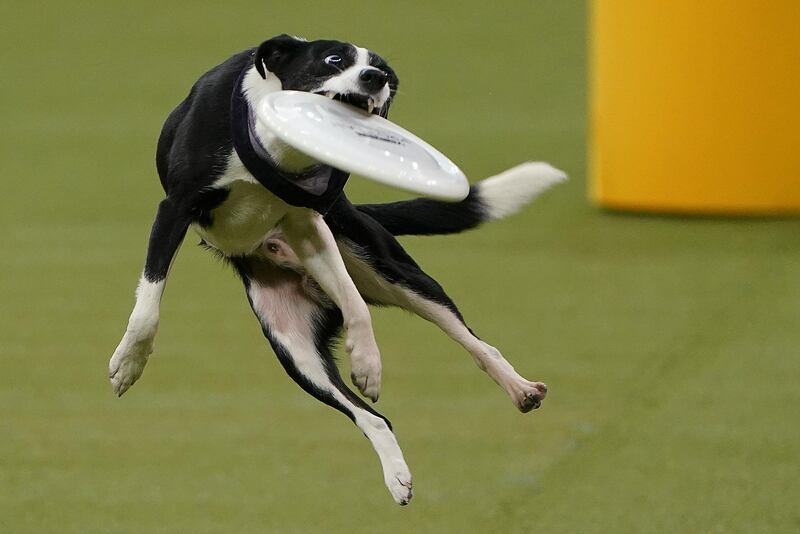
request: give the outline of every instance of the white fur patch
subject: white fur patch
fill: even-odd
[[[136,293],[136,303],[129,319],[128,325],[125,333],[109,362],[109,375],[114,393],[121,396],[141,375],[149,357],[153,350],[154,340],[158,328],[159,318],[159,307],[165,284],[165,280],[150,283],[142,274]]]
[[[259,247],[268,233],[286,213],[288,206],[256,180],[246,169],[236,153],[233,150],[227,161],[226,171],[213,183],[212,188],[229,188],[229,194],[223,203],[212,211],[214,224],[206,229],[198,225],[193,225],[194,229],[206,243],[229,256],[249,253]]]
[[[306,154],[295,149],[281,140],[260,121],[255,122],[255,132],[261,144],[270,155],[275,160],[279,167],[290,172],[298,172],[320,163]],[[255,109],[260,101],[268,94],[282,90],[282,83],[276,75],[266,70],[266,79],[262,79],[255,67],[251,67],[246,73],[242,83],[242,89],[250,107]]]
[[[494,176],[481,181],[477,185],[479,198],[484,204],[491,220],[503,218],[514,214],[552,186],[565,181],[568,177],[565,173],[544,162],[527,162],[514,167]]]
[[[128,331],[134,331],[142,337],[154,337],[157,329],[159,318],[159,307],[165,284],[165,280],[161,280],[157,282],[149,282],[143,274],[136,289],[136,302],[128,323]]]

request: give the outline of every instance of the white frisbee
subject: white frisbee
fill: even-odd
[[[342,170],[391,186],[441,200],[462,201],[469,193],[469,184],[464,174],[455,164],[433,147],[401,127],[376,115],[370,115],[350,105],[315,94],[297,91],[278,91],[267,95],[256,106],[256,116],[259,121],[284,142],[318,160]]]

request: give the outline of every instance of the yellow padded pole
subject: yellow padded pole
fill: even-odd
[[[679,213],[740,214],[800,213],[800,0],[593,0],[591,14],[590,193],[595,202],[607,208]]]

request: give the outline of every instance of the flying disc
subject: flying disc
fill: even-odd
[[[391,186],[425,196],[447,201],[462,201],[469,193],[469,184],[463,172],[450,160],[429,144],[401,127],[379,116],[368,113],[348,104],[315,94],[297,91],[279,91],[268,94],[255,106],[257,119],[284,142],[318,160],[342,170]]]

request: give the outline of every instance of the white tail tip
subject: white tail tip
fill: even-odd
[[[527,162],[509,169],[499,174],[481,181],[477,185],[479,196],[487,211],[487,216],[491,221],[509,216],[517,212],[543,192],[554,185],[565,181],[568,177],[564,172],[544,162]]]

